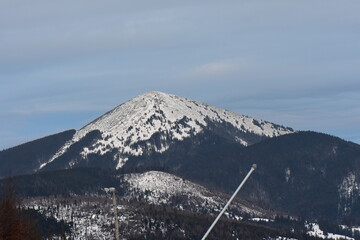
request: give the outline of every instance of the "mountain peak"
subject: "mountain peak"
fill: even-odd
[[[155,106],[160,105],[164,102],[172,102],[179,98],[175,95],[162,92],[158,91],[149,91],[151,92],[147,92],[127,101],[126,103],[134,103],[141,102],[144,104]]]
[[[168,96],[172,94],[170,94],[159,91],[150,91],[145,93],[144,93],[138,96],[139,97],[153,97]]]
[[[292,129],[242,115],[203,103],[182,97],[157,91],[151,91],[138,96],[122,104],[101,116],[76,132],[72,140],[58,153],[50,161],[54,160],[65,152],[66,152],[68,147],[84,138],[88,134],[96,130],[100,132],[101,137],[93,142],[90,146],[84,147],[80,155],[85,158],[90,154],[106,154],[116,148],[117,153],[114,160],[118,162],[117,168],[120,168],[127,160],[129,156],[139,156],[149,151],[162,152],[166,151],[174,142],[183,140],[197,135],[210,128],[220,134],[224,134],[233,141],[245,146],[250,145],[263,138],[278,136],[284,134],[293,132]]]
[[[137,96],[130,100],[128,101],[132,101],[134,99],[139,99],[137,98],[144,99],[153,99],[164,100],[169,100],[173,99],[177,97],[176,95],[163,92],[159,91],[151,91],[147,92]]]

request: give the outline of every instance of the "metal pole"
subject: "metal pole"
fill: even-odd
[[[257,168],[257,165],[255,164],[253,164],[250,170],[244,179],[233,194],[220,213],[210,227],[205,234],[201,240],[205,240],[211,231],[228,207],[239,191],[250,176],[253,171]]]
[[[115,236],[116,240],[120,240],[119,235],[118,219],[117,213],[117,209],[116,194],[115,196],[116,191],[114,191],[116,190],[112,191],[113,195],[113,202],[114,208],[115,224]]]

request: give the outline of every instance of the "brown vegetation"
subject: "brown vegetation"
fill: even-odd
[[[7,184],[3,192],[0,196],[0,240],[36,240],[41,239],[37,233],[31,219],[24,216],[20,214],[20,203],[18,198],[16,197],[14,184]]]

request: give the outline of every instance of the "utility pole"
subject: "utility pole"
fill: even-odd
[[[220,213],[210,227],[205,234],[201,240],[205,240],[211,231],[223,214],[226,210],[230,204],[242,187],[247,180],[250,176],[253,171],[257,168],[257,165],[255,164],[253,164],[250,170],[244,179],[233,194]]]
[[[119,235],[118,219],[117,212],[117,206],[116,195],[116,191],[114,187],[110,187],[112,188],[104,188],[105,192],[109,194],[112,194],[113,202],[114,217],[115,221],[115,238],[116,240],[120,240]]]

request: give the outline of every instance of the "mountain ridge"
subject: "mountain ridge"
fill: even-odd
[[[219,127],[212,127],[219,132],[228,132],[227,137],[244,146],[247,146],[269,137],[273,137],[294,132],[293,129],[250,117],[238,114],[213,106],[189,99],[156,91],[152,91],[138,96],[118,106],[92,121],[77,131],[71,140],[66,143],[48,162],[42,164],[39,169],[42,169],[63,155],[73,144],[78,142],[93,131],[100,131],[100,136],[89,145],[84,147],[78,154],[79,162],[91,155],[104,155],[114,151],[115,148],[117,153],[111,153],[117,169],[121,168],[130,156],[138,156],[152,152],[164,152],[173,144],[184,139],[193,137],[202,132],[211,125]],[[72,160],[67,167],[71,167],[78,163]]]
[[[238,196],[265,209],[274,209],[287,212],[292,215],[315,219],[316,217],[337,219],[354,218],[360,221],[357,215],[360,209],[360,145],[325,134],[307,131],[289,134],[265,140],[245,148],[234,144],[223,142],[221,138],[217,140],[213,138],[203,140],[199,145],[195,145],[190,141],[184,141],[162,154],[157,153],[147,156],[130,158],[123,168],[127,171],[147,171],[161,169],[198,183],[207,186],[230,193],[236,188],[241,180],[241,176],[247,172],[252,163],[258,163],[258,168],[248,182],[252,187],[245,186]]]

